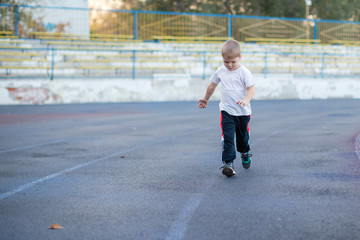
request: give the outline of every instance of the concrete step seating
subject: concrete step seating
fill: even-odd
[[[162,44],[149,42],[133,41],[124,41],[120,42],[108,41],[104,41],[100,40],[67,40],[45,41],[48,48],[63,49],[63,48],[77,50],[83,49],[84,50],[88,49],[91,50],[123,49],[150,50],[165,50],[194,51],[214,51],[218,52],[223,42],[202,42],[196,41],[189,43],[181,43],[174,41],[162,42]],[[313,44],[286,44],[286,42],[282,42],[279,48],[279,44],[266,42],[262,44],[246,43],[243,44],[243,51],[257,51],[261,52],[268,51],[296,53],[321,53],[325,52],[330,54],[335,53],[344,53],[344,46],[338,45],[334,45],[333,48],[329,48],[329,45]],[[360,54],[359,48],[356,52]]]
[[[213,37],[195,36],[152,36],[153,40],[155,41],[164,43],[169,42],[174,43],[172,42],[191,43],[221,43],[227,40],[232,39],[234,38],[230,37]]]
[[[329,42],[336,45],[349,46],[360,46],[360,40],[353,41],[347,40],[333,40]]]
[[[34,39],[51,40],[68,40],[72,41],[93,40],[110,41],[125,42],[134,41],[136,42],[138,40],[134,40],[134,36],[132,35],[116,34],[100,34],[102,33],[94,34],[76,34],[62,33],[54,32],[56,33],[48,32],[31,32],[30,34]]]
[[[70,47],[74,49],[85,48],[104,48],[102,49],[109,48],[114,48],[119,47],[117,48],[122,48],[126,47],[130,45],[132,46],[136,45],[136,42],[130,42],[132,43],[126,42],[114,42],[94,41],[85,41],[81,40],[79,41],[45,41],[45,44],[49,46],[47,47],[62,48],[66,48]]]
[[[288,39],[270,38],[245,38],[245,42],[249,42],[261,44],[275,44],[279,45],[286,44],[290,44],[295,45],[293,44],[300,45],[305,45],[312,44],[317,43],[315,44],[321,43],[321,41],[317,39],[316,40],[312,39]]]
[[[50,41],[46,39],[0,39],[0,78],[22,76],[49,76],[51,69],[57,77],[106,76],[145,76],[149,77],[155,74],[170,73],[183,73],[193,75],[203,75],[205,66],[206,75],[210,75],[216,68],[222,65],[222,58],[220,52],[222,43],[206,43],[202,42],[188,43],[171,42],[167,43],[141,42],[116,42],[104,41],[64,40]],[[242,48],[243,53],[242,62],[255,73],[285,73],[299,75],[315,75],[320,73],[360,75],[360,47],[354,46],[326,45],[315,44],[309,45],[283,45],[265,44],[243,43]]]
[[[14,46],[9,42],[9,46],[0,46],[0,77],[21,76],[38,76],[40,77],[45,76],[49,76],[49,72],[52,67],[48,57],[47,56],[49,51],[39,52],[35,50],[31,50],[31,46],[28,46],[28,42],[27,44],[25,39],[20,41],[26,43],[26,47]]]
[[[21,46],[24,42],[24,40],[17,39],[5,38],[0,38],[0,47],[3,48],[21,47]]]
[[[16,37],[13,31],[0,31],[0,39],[17,39],[18,37],[17,35]]]
[[[10,50],[4,49],[6,50],[1,50],[0,55],[0,67],[4,69],[5,68],[14,68],[18,69],[23,68],[37,68],[35,67],[43,68],[52,67],[49,65],[49,61],[46,56],[41,53],[37,52],[30,52],[27,50],[25,51],[21,50]]]

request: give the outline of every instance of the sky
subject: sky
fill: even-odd
[[[101,9],[115,8],[120,5],[121,5],[121,1],[119,0],[116,1],[112,0],[88,0],[88,4],[90,8],[103,8]]]

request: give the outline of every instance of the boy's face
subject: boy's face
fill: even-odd
[[[228,70],[232,71],[238,69],[240,66],[240,62],[241,56],[237,57],[229,57],[223,56],[223,61],[224,65]]]

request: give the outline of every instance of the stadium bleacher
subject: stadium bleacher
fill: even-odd
[[[0,43],[0,78],[17,77],[49,77],[54,74],[57,78],[66,77],[100,76],[141,77],[150,77],[156,74],[182,73],[194,76],[206,77],[215,69],[222,64],[222,59],[219,53],[222,42],[217,43],[209,42],[182,42],[178,41],[168,42],[111,41],[75,39],[67,40],[1,38]],[[340,45],[306,44],[265,43],[244,42],[242,46],[243,55],[242,62],[255,73],[276,74],[292,74],[296,76],[352,75],[356,76],[360,75],[360,47],[355,45],[348,46]]]

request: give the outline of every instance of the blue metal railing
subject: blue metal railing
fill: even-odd
[[[23,53],[41,53],[41,61],[33,60],[33,64],[43,64],[39,68],[23,66],[20,61],[16,61],[16,65],[4,62],[0,62],[1,69],[0,78],[4,79],[19,78],[47,78],[51,80],[65,78],[130,78],[134,79],[143,78],[153,78],[160,74],[187,74],[190,78],[207,79],[213,73],[216,68],[222,65],[221,56],[218,51],[194,51],[170,50],[166,51],[160,50],[110,50],[82,49],[76,50],[72,49],[38,48],[31,49],[25,48],[0,48],[0,52],[8,51],[10,57],[12,52]],[[273,74],[291,74],[297,77],[315,77],[319,78],[332,77],[347,77],[360,78],[360,68],[358,68],[360,61],[360,54],[351,54],[309,53],[296,53],[269,51],[259,52],[243,51],[244,64],[255,74],[263,74],[264,79]],[[282,58],[285,57],[302,58],[315,58],[319,60],[313,60],[307,65],[302,62],[298,70],[292,70],[297,63],[287,63],[290,67],[281,67],[282,64],[270,59],[276,57]],[[347,69],[343,67],[339,68],[339,72],[331,73],[329,65],[337,65],[331,62],[335,58],[340,61],[348,57],[352,58],[354,67]],[[255,61],[248,61],[252,56],[261,58],[263,62]],[[100,56],[107,61],[96,60],[93,56]],[[148,60],[152,57],[159,57],[163,56],[163,60],[156,59]],[[174,62],[171,66],[162,68],[162,65]],[[29,69],[39,71],[34,74],[29,74]],[[181,61],[184,56],[192,58],[191,62],[189,59]],[[88,60],[76,59],[83,56]],[[348,71],[342,74],[340,70]],[[184,68],[178,67],[185,64]],[[71,52],[70,56],[65,54]],[[118,59],[113,58],[118,55]],[[39,73],[42,68],[43,72]],[[13,73],[16,69],[17,73]],[[211,60],[215,58],[218,60]]]
[[[152,36],[148,32],[158,33],[164,26],[163,24],[170,24],[173,20],[174,24],[169,26],[176,28],[177,24],[185,24],[181,26],[191,33],[191,28],[187,24],[191,25],[191,21],[197,21],[196,18],[204,18],[195,23],[202,24],[201,28],[208,26],[213,26],[212,19],[223,20],[215,26],[224,29],[208,33],[203,33],[204,35],[209,34],[212,36],[229,37],[233,37],[237,40],[242,41],[247,37],[261,37],[259,33],[255,33],[260,24],[266,29],[269,20],[275,22],[283,27],[287,27],[291,38],[306,37],[302,32],[307,31],[307,37],[311,36],[315,40],[320,40],[324,43],[333,40],[359,40],[359,31],[353,33],[350,37],[347,30],[340,34],[335,34],[345,28],[354,29],[359,29],[360,22],[327,20],[294,18],[266,17],[258,16],[235,15],[217,14],[195,13],[164,12],[156,11],[128,10],[104,9],[61,7],[39,6],[19,5],[15,6],[7,4],[0,4],[0,8],[8,8],[7,14],[13,14],[14,21],[10,22],[1,22],[0,27],[0,31],[11,29],[17,37],[20,34],[19,29],[19,24],[25,24],[19,20],[22,10],[46,10],[53,11],[57,10],[66,12],[73,11],[75,16],[77,12],[104,12],[123,14],[130,14],[129,19],[132,26],[127,26],[115,25],[109,28],[115,34],[120,31],[126,31],[134,36],[134,40],[152,40]],[[47,25],[41,16],[36,17],[36,13],[32,21],[38,26]],[[143,29],[149,19],[145,16],[155,16],[162,19],[152,21],[145,30]],[[243,20],[255,20],[260,22],[251,27],[251,22],[243,22]],[[40,31],[33,26],[26,26],[34,31]],[[247,31],[239,33],[239,25]],[[300,31],[300,34],[290,35],[292,31]],[[185,17],[177,22],[175,17]],[[167,30],[171,33],[176,34],[176,31]],[[302,23],[306,23],[307,27],[303,27]],[[21,31],[26,31],[23,25]],[[279,33],[279,39],[283,36]],[[96,30],[92,29],[89,31],[93,32]],[[227,25],[222,23],[227,21]],[[244,24],[249,24],[249,26],[244,26]],[[68,21],[64,18],[63,21]],[[344,26],[339,27],[339,24]],[[192,18],[185,18],[190,16]]]

